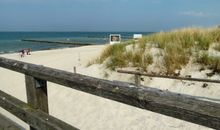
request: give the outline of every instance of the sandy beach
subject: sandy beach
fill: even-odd
[[[49,108],[49,114],[70,124],[82,130],[156,130],[191,130],[205,130],[210,129],[205,127],[177,119],[137,108],[99,97],[74,90],[52,83],[48,82]],[[4,54],[0,56],[3,57],[50,67],[67,71],[72,72],[75,65],[77,73],[94,77],[107,79],[110,80],[117,80],[129,82],[134,82],[134,77],[131,75],[121,74],[107,70],[106,71],[104,66],[95,64],[87,67],[88,62],[98,56],[106,45],[95,45],[93,46],[86,46],[82,47],[51,50],[34,52],[29,56],[22,58],[17,54]],[[144,77],[143,85],[185,94],[196,96],[201,99],[217,102],[220,102],[220,84],[208,83],[208,87],[204,88],[202,87],[203,83],[195,82],[172,80],[168,79],[150,78]],[[26,92],[25,88],[24,75],[1,68],[0,69],[0,89],[5,92],[21,100],[26,102]],[[185,75],[189,74],[194,77],[201,78],[207,78],[205,74],[207,71],[199,72],[196,70],[196,66],[187,66],[180,74]],[[0,108],[0,112],[19,124],[25,129],[29,129],[29,126],[6,111]],[[213,79],[220,79],[220,75],[216,75],[210,78]]]

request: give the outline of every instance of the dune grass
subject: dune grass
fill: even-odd
[[[199,63],[208,67],[208,69],[210,69],[214,71],[212,72],[220,73],[220,57],[214,56],[209,56],[208,53],[205,52],[203,53],[202,54],[198,56],[197,61]]]
[[[220,52],[220,43],[217,43],[214,47],[215,50]]]
[[[123,44],[108,45],[104,50],[101,55],[101,56],[93,60],[88,63],[88,66],[92,64],[97,63],[99,64],[104,63],[108,69],[115,70],[116,68],[131,67],[136,67],[141,68],[145,70],[147,69],[147,66],[153,62],[153,60],[152,56],[148,54],[144,54],[145,49],[143,49],[139,51],[131,52],[133,51],[127,51],[126,48],[127,45],[131,45],[135,43],[132,41],[130,41]]]
[[[141,69],[146,70],[149,65],[153,63],[153,56],[149,53],[149,49],[153,47],[163,50],[164,54],[163,55],[164,65],[163,65],[166,69],[166,74],[170,75],[174,74],[176,70],[179,70],[186,65],[189,61],[192,56],[198,58],[196,62],[201,64],[210,68],[217,72],[220,72],[219,66],[220,62],[219,61],[220,57],[214,57],[203,55],[196,57],[200,51],[207,51],[213,43],[218,43],[214,48],[215,50],[220,51],[220,28],[211,28],[207,29],[197,28],[183,28],[185,29],[176,30],[169,32],[165,32],[155,33],[144,37],[136,42],[132,40],[128,42],[120,44],[112,45],[108,45],[103,52],[93,63],[98,63],[100,64],[105,63],[106,67],[115,70],[116,68],[131,67],[136,67]],[[129,50],[125,49],[130,45],[132,46],[133,50]]]
[[[159,48],[165,49],[167,43],[173,43],[182,45],[183,48],[190,48],[194,46],[196,46],[203,50],[205,50],[209,49],[210,44],[211,44],[214,42],[220,42],[220,28],[205,29],[199,28],[186,28],[184,29],[176,30],[169,32],[162,32],[154,34],[149,36],[145,36],[140,42],[145,43],[150,43],[157,44]]]
[[[190,49],[183,49],[183,45],[179,44],[175,44],[170,43],[166,44],[166,45],[164,49],[165,50],[164,55],[164,66],[165,66],[167,70],[166,74],[171,75],[169,74],[174,74],[175,72],[175,70],[179,70],[188,63],[189,59],[190,59],[191,51]]]

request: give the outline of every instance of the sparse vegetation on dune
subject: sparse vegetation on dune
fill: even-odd
[[[153,62],[152,59],[153,59],[151,55],[150,54],[146,54],[144,53],[145,49],[139,50],[134,52],[126,49],[126,46],[130,45],[133,46],[133,42],[129,41],[129,42],[123,44],[119,44],[111,45],[107,46],[102,53],[101,56],[94,60],[90,61],[88,65],[90,65],[94,63],[100,63],[98,64],[105,63],[106,67],[112,70],[114,70],[117,68],[130,67],[134,67],[143,68],[145,71],[147,67],[147,66]]]
[[[220,52],[220,43],[217,43],[214,47],[215,50]]]
[[[178,44],[182,45],[183,48],[190,48],[196,46],[203,50],[205,50],[209,49],[210,44],[217,42],[220,42],[220,28],[212,28],[208,29],[196,28],[186,28],[184,29],[176,30],[169,32],[162,32],[153,34],[149,36],[145,36],[140,42],[147,43],[157,44],[159,48],[165,48],[167,43],[171,43]]]
[[[190,51],[192,50],[188,49],[183,49],[183,46],[180,44],[175,44],[170,43],[166,44],[166,45],[164,49],[164,66],[165,66],[167,70],[166,74],[173,74],[175,70],[179,70],[188,63],[191,53]]]
[[[128,67],[133,67],[140,68],[146,71],[149,65],[153,64],[154,58],[150,52],[149,54],[151,48],[155,48],[160,49],[163,53],[163,65],[166,69],[165,73],[170,75],[174,74],[176,70],[181,70],[189,61],[192,58],[196,59],[195,62],[199,63],[204,66],[206,66],[210,69],[212,69],[216,72],[220,73],[220,59],[219,55],[217,56],[211,56],[203,54],[199,56],[200,52],[207,53],[212,44],[214,49],[220,53],[220,28],[211,28],[207,29],[197,28],[186,28],[184,29],[176,30],[169,32],[165,32],[155,33],[144,37],[136,42],[132,40],[128,42],[114,45],[110,45],[106,47],[102,54],[95,60],[91,63],[100,63],[98,64],[104,63],[108,69],[109,68],[113,70],[117,68]]]
[[[214,70],[213,71],[213,72],[220,73],[220,57],[216,56],[209,56],[207,52],[205,52],[203,53],[196,58],[198,59],[196,59],[198,63],[199,63],[203,65],[204,65],[210,69]]]

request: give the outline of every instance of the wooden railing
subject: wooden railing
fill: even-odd
[[[193,78],[189,77],[185,77],[171,76],[163,75],[149,74],[137,71],[121,70],[117,70],[118,73],[130,74],[135,75],[135,83],[136,85],[140,85],[141,77],[142,76],[152,77],[161,78],[173,79],[180,80],[184,80],[193,81],[200,82],[215,83],[220,83],[220,80],[205,79]]]
[[[187,95],[183,95],[167,91],[163,91],[158,89],[141,86],[137,87],[136,85],[123,82],[116,81],[112,82],[113,81],[104,80],[82,75],[81,74],[73,73],[32,64],[3,58],[0,58],[0,67],[6,68],[17,72],[25,74],[26,85],[27,89],[28,105],[2,92],[0,94],[0,106],[7,110],[24,121],[30,125],[32,129],[52,129],[56,130],[65,129],[71,130],[72,129],[77,129],[47,114],[48,110],[47,93],[47,88],[46,81],[49,81],[55,83],[74,89],[109,99],[130,105],[139,108],[148,110],[194,123],[208,127],[216,129],[220,129],[220,104],[216,103],[199,100],[191,96]]]
[[[77,128],[75,128],[62,121],[51,116],[41,110],[39,109],[41,108],[35,109],[30,106],[30,105],[23,102],[1,91],[0,92],[0,106],[11,113],[25,122],[31,126],[31,130],[36,130],[34,129],[43,130],[77,130]]]

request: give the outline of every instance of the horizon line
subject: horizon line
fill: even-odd
[[[159,31],[0,31],[1,32],[71,32],[69,33],[74,32],[92,32],[90,33],[95,32],[99,33],[100,32],[100,33],[105,32],[123,32],[121,33],[126,32],[137,32],[150,33],[157,32]]]

